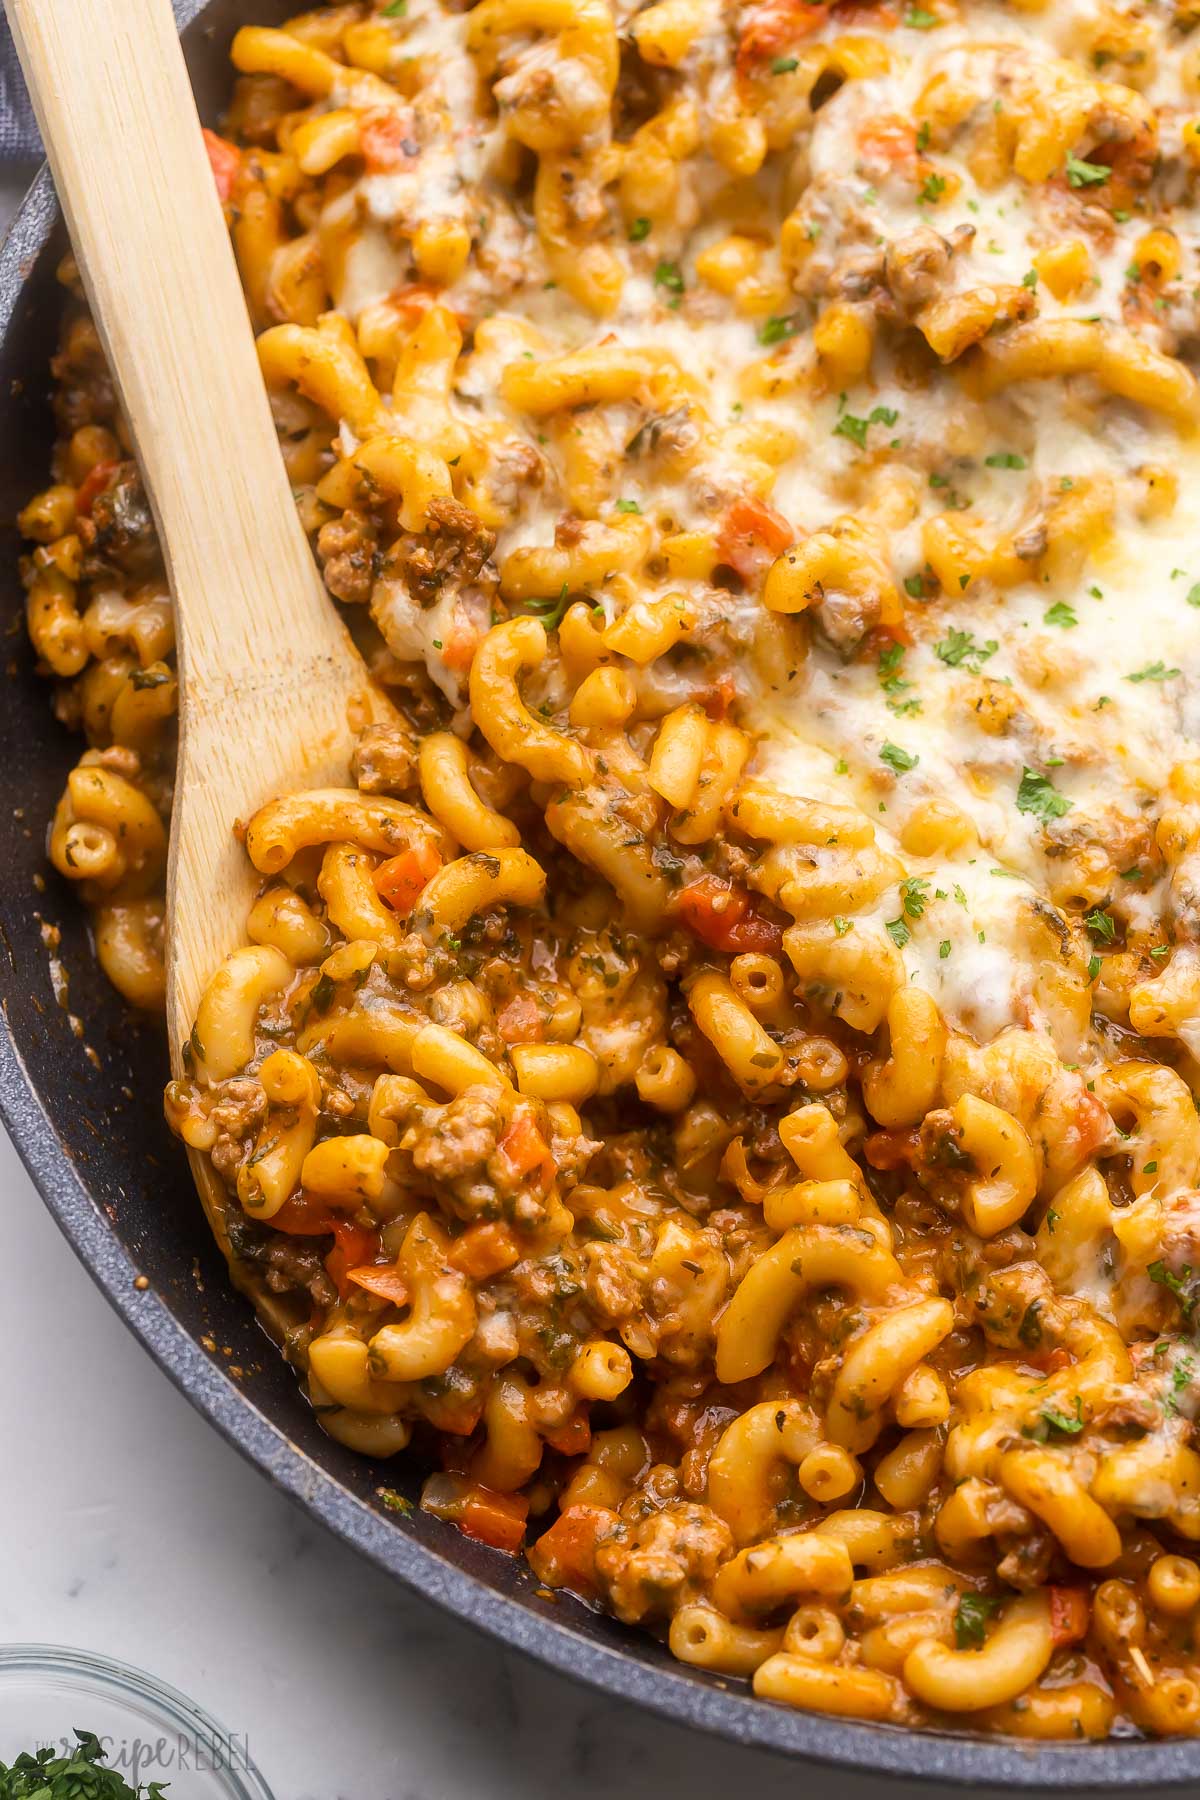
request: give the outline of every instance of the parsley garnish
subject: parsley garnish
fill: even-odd
[[[924,913],[926,902],[925,890],[929,887],[929,880],[918,877],[907,877],[899,884],[904,913],[911,919],[920,919]]]
[[[988,640],[983,644],[976,644],[972,633],[951,627],[946,638],[935,644],[934,649],[937,657],[950,667],[966,666],[974,673],[980,673],[980,664],[992,656],[998,648],[998,640]]]
[[[390,0],[390,4],[383,8],[381,16],[385,18],[400,17],[405,16],[407,8],[407,0]]]
[[[1044,1442],[1052,1431],[1067,1436],[1075,1436],[1082,1432],[1086,1422],[1083,1416],[1081,1396],[1077,1394],[1074,1398],[1074,1413],[1069,1415],[1051,1405],[1043,1408],[1038,1416],[1038,1422],[1035,1426],[1026,1428],[1024,1434]]]
[[[859,417],[847,412],[842,414],[833,430],[833,435],[841,435],[850,439],[861,448],[865,448],[869,426],[880,422],[890,427],[897,422],[899,415],[896,410],[883,406],[876,406],[868,417]]]
[[[1110,914],[1097,906],[1086,915],[1084,921],[1085,926],[1097,942],[1111,944],[1116,938],[1116,925]]]
[[[952,945],[950,940],[941,940],[939,944],[939,958],[944,959],[950,957]]]
[[[1169,1289],[1176,1298],[1185,1320],[1189,1323],[1199,1295],[1189,1291],[1189,1284],[1194,1272],[1190,1264],[1185,1264],[1180,1274],[1174,1274],[1160,1259],[1147,1265],[1147,1273],[1152,1281]]]
[[[986,466],[999,469],[1019,470],[1025,470],[1028,465],[1026,459],[1017,453],[1009,452],[1001,452],[990,455],[985,458]]]
[[[1160,659],[1146,665],[1141,669],[1124,677],[1130,683],[1161,682],[1180,676],[1181,670],[1177,667],[1168,669]]]
[[[1044,616],[1044,623],[1061,627],[1065,629],[1075,627],[1078,623],[1078,618],[1071,606],[1064,602],[1057,602],[1047,610]]]
[[[684,290],[684,279],[678,263],[663,258],[656,266],[654,274],[654,284],[665,289],[674,294],[682,294]]]
[[[376,1491],[378,1497],[384,1507],[387,1511],[400,1514],[404,1516],[411,1516],[414,1510],[412,1502],[393,1488],[387,1487],[379,1487]]]
[[[913,754],[890,742],[885,742],[879,752],[880,759],[896,773],[900,774],[910,771],[918,766],[920,760],[919,755]]]
[[[904,16],[904,24],[912,29],[927,30],[938,26],[941,22],[937,15],[917,7],[910,7]]]
[[[639,503],[635,500],[622,498],[615,501],[615,509],[618,514],[640,514],[641,510]]]
[[[959,1600],[954,1619],[956,1646],[961,1650],[982,1648],[985,1640],[987,1620],[998,1610],[1001,1603],[997,1597],[964,1592]]]
[[[781,56],[774,59],[770,65],[772,75],[779,75],[794,72],[799,66],[798,58],[794,56]]]
[[[924,204],[933,204],[945,194],[947,182],[945,177],[937,173],[927,176],[918,194],[918,202]]]
[[[1069,152],[1066,161],[1066,173],[1069,186],[1074,189],[1084,188],[1104,183],[1111,176],[1111,168],[1106,165],[1091,163],[1077,158]]]
[[[759,327],[757,332],[758,342],[767,347],[785,341],[798,333],[803,327],[803,317],[799,311],[790,315],[770,315]]]
[[[1045,823],[1065,815],[1072,807],[1072,801],[1058,792],[1049,779],[1026,766],[1023,771],[1017,792],[1016,803],[1018,811],[1033,815]]]
[[[649,218],[644,216],[636,218],[628,230],[628,238],[630,242],[636,243],[644,241],[649,235],[651,230],[651,222]]]
[[[570,603],[570,594],[568,585],[564,582],[557,599],[543,598],[532,598],[525,602],[524,611],[539,620],[547,631],[555,630],[560,624]]]
[[[911,933],[905,921],[901,916],[893,920],[885,922],[885,929],[897,948],[902,949],[906,946],[910,939]]]

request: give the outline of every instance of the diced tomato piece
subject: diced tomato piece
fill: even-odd
[[[1081,1587],[1050,1586],[1048,1591],[1052,1637],[1055,1647],[1080,1642],[1087,1634],[1090,1611],[1087,1591]]]
[[[743,27],[737,50],[736,69],[738,77],[743,80],[755,73],[759,64],[777,55],[780,50],[798,42],[819,28],[828,17],[830,0],[815,4],[812,0],[766,0],[749,14]]]
[[[408,1286],[397,1264],[369,1264],[348,1268],[347,1275],[349,1282],[397,1306],[406,1305],[410,1297]]]
[[[760,913],[746,890],[712,876],[703,876],[680,892],[676,905],[681,922],[711,948],[730,954],[753,952],[777,953],[782,947],[782,928]]]
[[[884,163],[897,164],[916,157],[916,127],[912,121],[896,114],[884,113],[869,119],[860,127],[856,139],[859,150],[864,157]]]
[[[529,1505],[528,1498],[522,1494],[500,1493],[472,1482],[464,1496],[461,1513],[457,1521],[463,1534],[513,1555],[519,1549],[524,1538]]]
[[[333,1218],[331,1226],[336,1242],[324,1259],[325,1268],[336,1286],[340,1297],[346,1299],[353,1290],[350,1268],[366,1265],[379,1250],[381,1240],[377,1231],[357,1225],[344,1218]]]
[[[568,1587],[585,1594],[596,1591],[595,1554],[599,1542],[617,1522],[617,1514],[606,1508],[576,1504],[563,1512],[555,1523],[527,1550],[528,1560],[539,1580],[550,1588]]]
[[[368,173],[386,173],[404,169],[416,162],[420,151],[413,137],[413,122],[411,114],[406,110],[385,106],[372,109],[363,115],[360,125],[360,146]]]
[[[442,860],[434,845],[423,841],[380,864],[374,872],[373,881],[379,896],[397,912],[406,915],[411,912],[418,897],[432,877],[442,867]]]
[[[513,1266],[520,1259],[521,1249],[510,1227],[499,1221],[487,1221],[468,1228],[452,1245],[446,1260],[456,1270],[474,1280],[484,1280]]]
[[[555,1166],[549,1148],[531,1113],[527,1110],[520,1110],[513,1118],[499,1141],[498,1152],[504,1156],[516,1176],[523,1177],[540,1168],[542,1185],[547,1187],[554,1178]]]
[[[529,994],[515,994],[504,1006],[496,1016],[497,1030],[506,1043],[529,1043],[541,1041],[543,1034],[543,1023],[540,1008]]]
[[[241,152],[237,147],[209,129],[203,128],[203,137],[219,199],[224,206],[231,199],[241,166]]]
[[[726,514],[717,538],[717,549],[720,560],[732,568],[748,585],[758,579],[768,565],[796,540],[796,534],[785,517],[760,499],[747,497],[735,502]]]
[[[93,465],[76,492],[75,508],[77,516],[90,517],[96,499],[108,486],[119,465],[114,461],[103,461]]]
[[[590,1424],[586,1411],[580,1408],[566,1421],[552,1431],[544,1433],[545,1442],[555,1451],[565,1456],[584,1455],[590,1447],[592,1435]]]

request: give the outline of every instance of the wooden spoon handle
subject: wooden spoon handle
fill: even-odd
[[[289,490],[240,284],[203,140],[169,0],[8,0],[7,9],[92,308],[121,396],[155,513],[177,613],[182,732],[169,879],[174,916],[169,928],[168,1009],[174,1043],[186,1037],[203,981],[243,933],[250,870],[232,836],[232,825],[274,794],[299,784],[346,780],[352,738],[347,705],[361,694],[365,716],[388,713],[323,588]]]

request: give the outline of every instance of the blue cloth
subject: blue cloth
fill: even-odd
[[[8,165],[39,160],[42,154],[40,140],[7,22],[0,12],[0,164]]]

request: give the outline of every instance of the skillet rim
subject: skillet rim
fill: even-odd
[[[0,1118],[50,1214],[110,1304],[174,1384],[223,1437],[297,1505],[403,1585],[468,1625],[584,1686],[636,1704],[681,1726],[694,1726],[733,1743],[859,1773],[939,1782],[1084,1793],[1195,1783],[1200,1777],[1200,1739],[1106,1741],[1087,1745],[1025,1742],[860,1722],[789,1710],[680,1667],[656,1666],[633,1650],[599,1643],[560,1618],[535,1613],[410,1535],[402,1522],[379,1514],[301,1451],[212,1358],[154,1290],[135,1288],[136,1266],[57,1135],[25,1066],[9,1021],[0,1007]],[[0,248],[0,342],[7,339],[41,253],[62,219],[48,169],[41,166]],[[180,28],[202,21],[210,0],[173,0]],[[192,54],[212,54],[202,41],[188,45]]]

